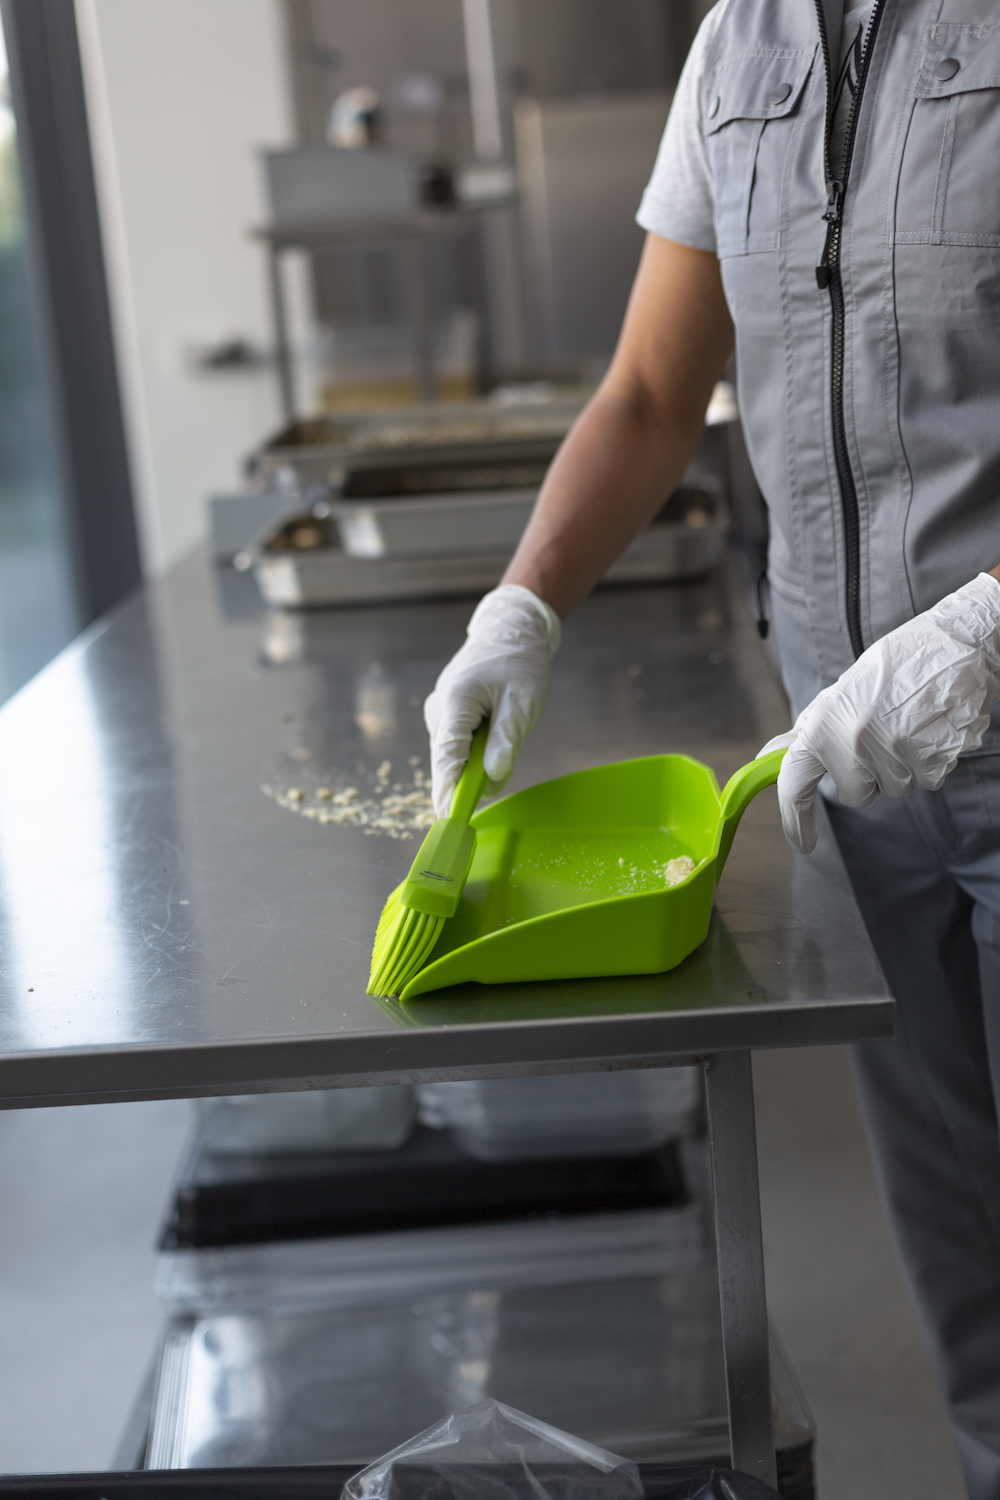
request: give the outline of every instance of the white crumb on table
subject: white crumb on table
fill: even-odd
[[[384,761],[371,775],[371,789],[367,792],[353,784],[335,790],[327,781],[308,792],[300,787],[262,786],[263,792],[286,810],[319,824],[359,828],[367,834],[386,836],[403,841],[422,836],[435,820],[428,781],[419,767],[413,772],[411,785],[396,781],[389,789],[390,762]]]

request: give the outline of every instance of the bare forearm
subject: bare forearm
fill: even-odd
[[[503,581],[525,585],[550,604],[563,618],[575,608],[651,519],[679,481],[689,463],[702,429],[700,420],[676,427],[664,426],[620,396],[601,389],[585,409],[551,467],[530,522]]]
[[[533,515],[503,581],[528,587],[564,617],[584,598],[664,502],[683,475],[701,435],[707,402],[732,348],[733,335],[716,256],[648,235],[614,360],[605,381],[572,430],[549,471]]]

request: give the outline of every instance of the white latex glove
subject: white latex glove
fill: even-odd
[[[468,624],[466,642],[445,668],[423,708],[430,737],[434,808],[438,817],[448,816],[452,793],[469,754],[472,735],[484,717],[492,720],[484,754],[484,767],[497,792],[509,778],[523,742],[544,707],[548,694],[551,658],[560,645],[561,625],[555,611],[526,587],[505,584],[483,597]]]
[[[783,829],[790,845],[804,854],[814,849],[818,832],[813,803],[821,780],[829,771],[844,806],[868,808],[880,794],[899,799],[918,789],[937,790],[955,766],[960,753],[978,748],[989,723],[989,709],[1000,696],[1000,581],[983,572],[971,582],[873,644],[834,684],[823,690],[799,716],[791,732],[770,741],[760,754],[789,744],[777,782]]]

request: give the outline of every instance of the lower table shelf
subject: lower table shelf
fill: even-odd
[[[343,1487],[356,1471],[345,1464],[301,1467],[277,1467],[266,1469],[230,1469],[58,1475],[0,1476],[3,1496],[16,1500],[126,1500],[339,1500]],[[645,1500],[767,1500],[774,1492],[754,1479],[720,1468],[639,1464]]]
[[[724,1464],[729,1446],[716,1275],[710,1264],[664,1276],[424,1295],[420,1301],[326,1308],[270,1307],[175,1318],[165,1332],[153,1398],[145,1463],[153,1469],[345,1463],[358,1469],[448,1414],[492,1397],[633,1461]],[[789,1500],[812,1500],[813,1418],[779,1343],[772,1346],[772,1381],[781,1492]]]

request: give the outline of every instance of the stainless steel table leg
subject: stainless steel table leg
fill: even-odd
[[[295,420],[295,411],[292,362],[288,331],[288,323],[280,264],[280,250],[272,244],[269,248],[269,276],[275,343],[275,351],[283,416],[287,424]]]
[[[416,237],[406,240],[405,247],[408,281],[408,290],[419,401],[430,402],[437,399],[437,387],[434,370],[432,325],[426,277],[425,261],[422,242]]]
[[[714,1190],[717,1252],[732,1461],[733,1468],[776,1484],[768,1336],[751,1063],[749,1050],[715,1053],[705,1065]]]

